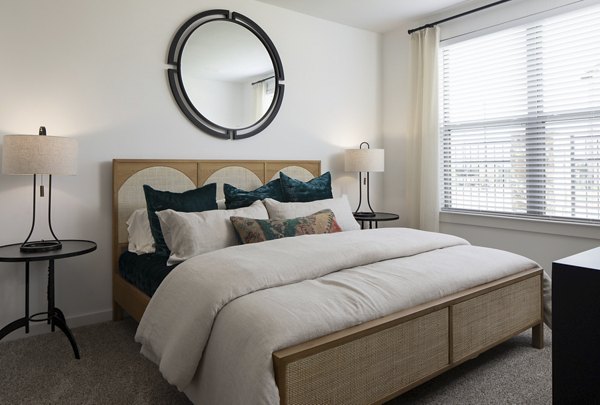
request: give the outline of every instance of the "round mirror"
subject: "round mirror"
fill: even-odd
[[[225,139],[241,139],[257,134],[270,124],[280,107],[283,95],[283,71],[277,51],[264,31],[249,19],[237,13],[230,13],[226,10],[212,10],[198,14],[184,24],[177,33],[170,48],[169,63],[175,66],[168,70],[170,86],[177,103],[186,116],[198,127],[209,134]]]
[[[180,72],[184,88],[191,102],[207,119],[224,127],[238,129],[251,126],[265,115],[273,100],[275,79],[273,65],[267,51],[260,41],[244,27],[225,21],[213,21],[197,28],[190,36],[183,51],[180,63],[181,68]]]

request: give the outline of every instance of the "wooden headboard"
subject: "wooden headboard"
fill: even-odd
[[[180,192],[195,188],[212,182],[217,183],[217,199],[223,199],[223,182],[245,190],[252,190],[279,176],[280,171],[294,178],[306,181],[321,174],[321,162],[314,160],[180,160],[134,159],[113,159],[113,225],[113,273],[118,274],[118,257],[127,247],[127,231],[125,223],[134,210],[146,207],[142,185],[147,184],[158,190]]]

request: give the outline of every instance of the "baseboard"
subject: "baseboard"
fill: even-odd
[[[65,318],[70,329],[92,324],[104,322],[112,320],[112,309],[108,310],[73,316]],[[19,339],[27,337],[49,333],[51,332],[50,326],[43,322],[30,323],[29,333],[25,333],[25,329],[21,328],[11,333],[2,339],[2,342]]]

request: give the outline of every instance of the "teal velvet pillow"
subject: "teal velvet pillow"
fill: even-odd
[[[308,202],[318,200],[333,198],[331,187],[331,177],[330,172],[328,172],[307,182],[303,182],[292,178],[280,172],[281,185],[283,193],[284,202]]]
[[[275,179],[260,187],[252,191],[245,191],[226,183],[224,185],[225,204],[227,209],[235,209],[249,206],[255,201],[267,198],[271,198],[278,201],[283,201],[283,196],[280,179]]]
[[[231,216],[230,219],[243,244],[260,242],[275,239],[310,234],[319,234],[341,232],[341,229],[337,222],[333,213],[330,209],[325,209],[308,216],[289,219],[272,219],[268,220]]]
[[[216,194],[216,183],[211,183],[199,188],[180,193],[156,190],[147,185],[143,185],[151,231],[155,241],[155,253],[161,255],[169,256],[169,250],[164,240],[158,217],[155,212],[170,209],[182,212],[197,212],[217,209]]]

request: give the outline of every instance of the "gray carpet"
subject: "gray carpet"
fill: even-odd
[[[162,378],[156,366],[139,354],[139,346],[133,341],[136,325],[132,320],[81,327],[73,330],[80,348],[82,359],[78,361],[73,358],[72,350],[65,336],[60,332],[0,343],[0,404],[125,404],[129,405],[146,404],[190,404],[186,397]],[[546,330],[546,347],[542,350],[532,349],[529,332],[516,337],[496,348],[436,378],[388,403],[388,405],[415,404],[551,404],[551,334]]]

